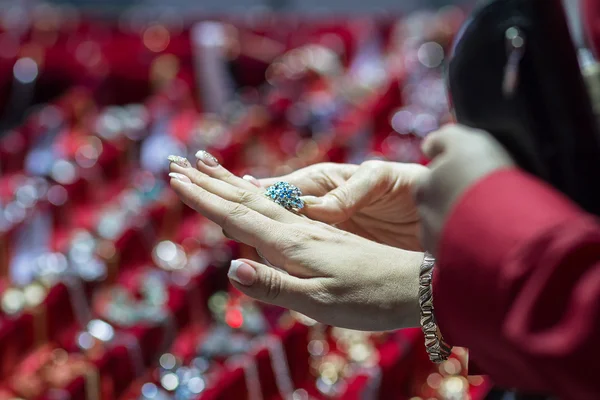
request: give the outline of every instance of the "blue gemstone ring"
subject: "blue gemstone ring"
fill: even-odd
[[[303,200],[301,199],[302,193],[299,188],[286,182],[278,182],[266,189],[265,195],[278,204],[290,211],[296,211],[301,209],[305,206]]]

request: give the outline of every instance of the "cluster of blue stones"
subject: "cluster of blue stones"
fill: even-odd
[[[289,210],[300,209],[304,208],[304,202],[300,198],[302,195],[301,191],[295,186],[290,184],[286,182],[279,182],[269,187],[264,194],[280,205]]]

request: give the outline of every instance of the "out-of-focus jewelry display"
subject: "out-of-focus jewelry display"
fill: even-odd
[[[254,344],[255,346],[264,347],[269,351],[269,355],[273,372],[275,376],[275,381],[279,394],[283,398],[293,398],[294,391],[295,391],[288,362],[286,353],[281,341],[277,336],[271,335],[267,335],[255,339]]]
[[[172,343],[176,335],[177,328],[175,319],[168,309],[167,304],[169,294],[168,289],[168,279],[159,271],[150,271],[138,276],[136,289],[139,300],[134,292],[123,286],[114,286],[95,298],[95,310],[102,318],[117,326],[126,328],[141,324],[152,326],[159,325],[163,327],[162,342],[158,347],[157,352],[165,351]]]
[[[239,368],[243,369],[244,373],[245,382],[249,400],[263,400],[263,395],[259,375],[256,362],[251,356],[240,354],[229,359],[228,359],[226,364],[228,368],[234,369]]]
[[[45,202],[50,184],[43,178],[19,176],[15,176],[12,183],[13,188],[11,197],[0,201],[0,233],[9,231],[12,228],[22,223],[36,211],[40,202]]]
[[[32,309],[40,305],[41,305],[47,294],[47,288],[39,282],[33,282],[21,288],[17,287],[11,287],[6,289],[2,294],[2,298],[1,302],[2,306],[2,310],[5,315],[16,315],[27,309]]]
[[[470,389],[471,388],[480,386],[484,384],[484,379],[479,376],[467,376],[467,372],[466,368],[468,355],[466,350],[462,348],[453,348],[452,354],[448,360],[444,361],[428,374],[425,382],[422,386],[420,392],[420,396],[424,398],[430,397],[434,397],[446,400],[452,400],[463,399],[467,397]]]
[[[0,86],[15,83],[21,101],[31,93],[40,104],[28,110],[21,125],[0,129],[0,303],[3,318],[0,322],[0,383],[10,382],[6,397],[43,398],[191,400],[205,395],[226,398],[310,400],[343,396],[358,388],[363,399],[378,398],[403,355],[379,365],[380,353],[396,344],[413,345],[409,334],[373,334],[331,328],[294,313],[254,302],[229,286],[225,271],[232,258],[255,258],[254,250],[225,238],[221,228],[183,205],[168,185],[169,154],[192,158],[201,149],[213,154],[235,175],[280,176],[302,167],[323,161],[359,163],[372,158],[419,163],[421,138],[449,119],[441,67],[460,12],[425,13],[400,20],[348,19],[313,21],[249,11],[239,18],[216,19],[193,26],[170,5],[154,10],[135,5],[112,24],[99,23],[66,6],[13,3],[0,8],[0,67],[8,65],[8,82],[0,76]],[[478,383],[457,370],[458,352],[440,366],[411,377],[416,383],[407,397],[465,398]],[[279,196],[281,205],[298,209],[300,204]],[[58,75],[56,92],[47,86]]]
[[[76,341],[78,348],[92,359],[96,359],[101,354],[105,351],[105,345],[113,340],[115,336],[114,328],[109,324],[101,320],[91,320],[87,325],[85,330],[78,333],[76,337]]]
[[[294,319],[310,328],[308,350],[310,358],[309,362],[312,374],[316,380],[316,388],[321,394],[327,397],[337,397],[346,390],[348,380],[353,378],[360,374],[369,376],[369,392],[363,394],[370,398],[377,398],[381,376],[378,365],[379,355],[376,344],[380,341],[384,341],[388,334],[363,332],[356,331],[339,328],[329,328],[301,314],[291,313]],[[331,341],[335,346],[330,345]]]
[[[208,304],[214,319],[220,324],[240,331],[250,335],[260,335],[266,333],[268,326],[264,317],[254,302],[244,298],[236,298],[231,296],[225,292],[217,292],[210,297]]]
[[[86,398],[92,400],[101,400],[100,387],[100,377],[94,365],[88,362],[79,354],[69,354],[65,350],[58,348],[52,349],[47,347],[43,347],[26,360],[26,370],[21,371],[16,374],[12,382],[12,389],[18,394],[26,398],[38,397],[45,390],[56,390],[65,389],[67,385],[77,377],[84,376]]]
[[[164,279],[155,274],[141,276],[139,284],[139,292],[142,298],[138,301],[131,292],[124,287],[116,286],[112,288],[105,294],[104,299],[99,299],[102,303],[98,310],[104,318],[120,326],[129,327],[141,322],[150,323],[156,323],[164,321],[167,317],[164,308],[168,298],[168,294]]]
[[[107,270],[106,263],[97,256],[99,243],[97,239],[92,236],[88,231],[79,231],[74,234],[68,248],[67,257],[70,269],[72,269],[77,276],[87,282],[99,282],[106,278]]]
[[[142,388],[142,395],[146,398],[155,398],[149,396],[154,393],[158,394],[162,391],[165,396],[170,399],[181,400],[189,400],[197,398],[207,387],[211,378],[211,374],[210,367],[214,368],[208,360],[198,357],[191,360],[188,364],[184,364],[171,353],[165,353],[160,356],[157,372],[159,384],[146,383]],[[154,388],[158,389],[155,392]]]
[[[105,321],[98,319],[93,319],[87,324],[84,330],[77,333],[75,339],[78,349],[92,361],[95,361],[104,355],[106,351],[120,345],[124,346],[127,350],[134,370],[135,376],[139,376],[143,373],[144,367],[143,357],[139,342],[131,334],[116,331],[115,328]]]
[[[181,270],[187,266],[188,262],[187,256],[185,250],[182,246],[170,241],[160,241],[154,248],[152,255],[154,263],[163,270],[171,272]]]

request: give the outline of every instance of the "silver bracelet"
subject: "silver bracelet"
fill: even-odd
[[[440,363],[448,359],[451,353],[452,347],[445,342],[439,330],[434,314],[434,310],[432,292],[432,277],[435,264],[435,258],[430,254],[426,252],[424,258],[420,271],[419,286],[419,302],[421,314],[420,319],[420,323],[424,334],[426,350],[431,361],[435,363]]]

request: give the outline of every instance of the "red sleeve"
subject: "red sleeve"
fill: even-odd
[[[600,2],[597,0],[580,0],[581,16],[582,14],[583,26],[584,30],[587,36],[587,40],[593,50],[597,56],[600,55]]]
[[[469,348],[471,360],[499,385],[524,391],[553,394],[565,399],[597,399],[600,395],[600,345],[600,226],[597,221],[556,191],[536,179],[516,170],[503,170],[483,179],[468,190],[451,213],[443,235],[433,282],[433,292],[435,312],[441,331],[449,343]]]

